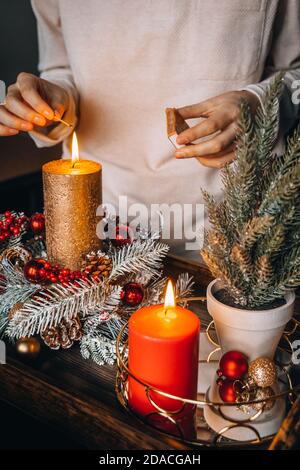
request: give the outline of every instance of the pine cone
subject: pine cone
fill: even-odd
[[[80,340],[82,336],[81,322],[78,316],[68,320],[63,319],[60,324],[54,327],[50,327],[44,330],[41,334],[41,336],[44,341],[46,345],[52,349],[57,350],[61,348],[66,349],[70,348],[74,342]]]
[[[14,316],[23,306],[24,305],[23,302],[17,302],[17,303],[13,305],[10,309],[8,313],[8,319],[11,320],[12,320]]]
[[[110,258],[102,252],[92,252],[87,255],[82,263],[82,271],[92,277],[97,281],[101,280],[108,277],[112,269],[112,264]]]

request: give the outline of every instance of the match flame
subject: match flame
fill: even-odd
[[[76,134],[76,132],[73,133],[72,142],[72,167],[76,166],[75,165],[79,160],[79,153],[78,142]]]
[[[176,303],[175,301],[175,297],[173,285],[171,280],[168,280],[165,296],[164,307],[166,309],[170,307],[175,307]]]

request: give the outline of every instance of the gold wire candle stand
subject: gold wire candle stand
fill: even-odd
[[[292,363],[292,356],[293,350],[291,338],[300,325],[299,321],[293,318],[289,324],[291,327],[285,331],[277,350],[290,355],[287,362],[276,361],[276,366],[284,373],[284,378],[278,378],[286,388],[281,392],[274,394],[265,399],[242,401],[235,403],[215,402],[210,400],[207,393],[203,399],[191,400],[169,394],[158,389],[142,381],[131,372],[128,367],[128,347],[127,330],[128,324],[125,324],[118,335],[116,345],[117,369],[115,390],[120,404],[129,412],[134,415],[146,425],[156,429],[156,431],[181,440],[188,444],[195,446],[235,447],[248,446],[259,446],[270,442],[275,435],[262,437],[253,424],[264,411],[267,401],[273,401],[284,398],[293,404],[300,390],[300,384],[294,384],[288,369]],[[211,407],[224,419],[232,423],[216,433],[208,428],[203,417],[200,418],[203,436],[192,440],[185,438],[179,419],[187,405],[194,405],[197,411],[202,408]],[[135,413],[130,407],[128,400],[128,376],[144,387],[146,396],[155,411],[143,417]],[[254,405],[262,404],[261,409],[254,414],[242,420],[236,420],[226,415],[222,408],[228,408]],[[254,439],[246,441],[236,441],[223,436],[232,428],[247,428],[253,432]],[[213,337],[215,330],[213,321],[206,327],[206,334],[211,344],[215,346],[205,361],[198,361],[203,363],[216,362],[212,360],[213,355],[221,349],[219,345]],[[181,403],[179,407],[172,411],[164,409],[156,402],[155,395],[171,399]],[[154,415],[163,419],[170,425],[174,426],[174,433],[166,432],[150,423]],[[194,301],[194,297],[183,301]]]

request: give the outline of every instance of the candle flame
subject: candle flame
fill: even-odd
[[[174,291],[173,284],[171,280],[168,280],[165,296],[164,307],[166,309],[170,307],[175,307],[176,303],[175,300],[175,296]]]
[[[76,166],[75,165],[79,160],[79,153],[78,142],[76,134],[76,132],[73,133],[72,142],[72,167]]]

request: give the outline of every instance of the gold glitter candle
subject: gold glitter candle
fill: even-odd
[[[46,227],[46,244],[49,263],[57,264],[75,271],[80,268],[83,256],[91,251],[99,249],[102,243],[96,234],[96,226],[98,222],[95,211],[102,202],[102,189],[101,184],[102,168],[100,164],[92,161],[78,159],[78,147],[75,132],[73,138],[72,160],[57,160],[49,162],[43,165],[43,178],[44,200]]]

